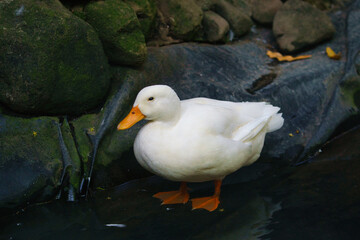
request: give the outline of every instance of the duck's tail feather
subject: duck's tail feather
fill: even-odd
[[[277,113],[277,114],[272,116],[270,121],[268,125],[268,129],[267,132],[271,132],[275,131],[279,129],[283,126],[284,120],[282,116],[282,113]]]
[[[240,128],[236,131],[234,133],[232,139],[236,141],[241,141],[245,142],[250,140],[257,136],[259,133],[265,130],[266,131],[267,126],[270,120],[271,120],[271,116],[265,116],[263,117],[258,119],[250,122]]]
[[[264,133],[272,132],[281,128],[284,122],[282,114],[277,112],[281,109],[266,103],[265,104],[263,111],[262,117],[255,118],[255,119],[242,126],[236,131],[233,134],[232,139],[236,141],[242,141],[244,142],[249,141],[254,138],[260,133]]]

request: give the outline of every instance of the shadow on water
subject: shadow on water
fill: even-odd
[[[211,213],[204,210],[191,211],[191,204],[160,206],[159,200],[151,197],[155,192],[178,189],[179,184],[152,177],[129,182],[110,190],[103,191],[99,190],[90,201],[71,203],[57,201],[47,204],[30,207],[16,214],[1,219],[0,239],[277,239],[360,239],[360,229],[357,225],[360,221],[360,148],[360,127],[331,142],[327,143],[312,163],[294,167],[277,167],[272,164],[256,163],[252,166],[244,168],[225,179],[221,195],[221,203],[218,209]],[[212,183],[189,184],[191,197],[204,196],[212,194],[213,187]]]

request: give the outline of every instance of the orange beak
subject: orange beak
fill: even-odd
[[[145,115],[143,115],[138,107],[139,106],[134,106],[136,107],[133,107],[128,115],[118,124],[117,129],[118,130],[123,130],[127,129],[131,127],[136,123],[145,118]]]

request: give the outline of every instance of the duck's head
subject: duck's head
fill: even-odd
[[[133,107],[128,115],[118,124],[117,129],[122,130],[127,129],[133,126],[134,124],[143,119],[157,121],[172,121],[177,118],[180,111],[180,100],[174,90],[168,86],[164,85],[154,85],[147,87],[143,88],[138,94],[134,103]]]

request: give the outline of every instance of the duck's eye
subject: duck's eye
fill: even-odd
[[[153,101],[154,99],[154,97],[150,97],[149,96],[148,101]]]

